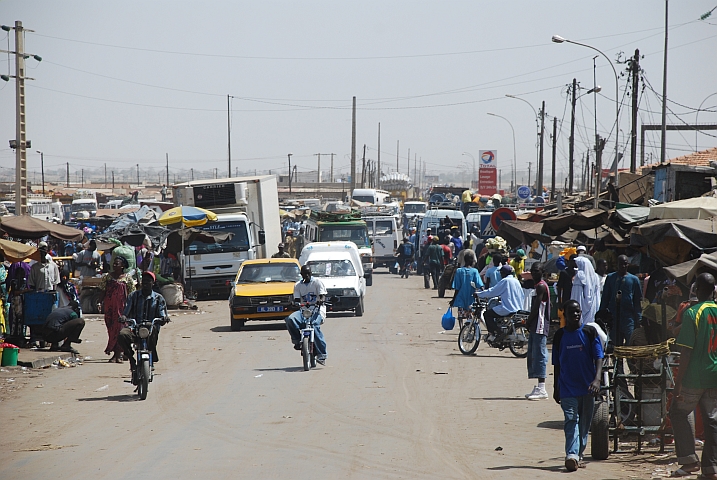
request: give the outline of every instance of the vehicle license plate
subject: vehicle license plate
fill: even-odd
[[[257,312],[260,313],[278,312],[282,312],[285,308],[282,306],[266,306],[262,307],[257,307]]]

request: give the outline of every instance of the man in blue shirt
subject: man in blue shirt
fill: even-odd
[[[640,280],[634,275],[628,273],[629,260],[627,256],[622,255],[618,257],[618,270],[610,274],[606,278],[601,299],[600,310],[608,310],[613,318],[613,325],[610,325],[610,335],[614,345],[620,346],[629,342],[633,332],[640,325],[642,310],[641,312],[642,289]]]
[[[524,301],[524,293],[519,280],[513,276],[512,268],[508,265],[505,265],[500,268],[500,274],[502,278],[498,283],[487,290],[478,293],[480,298],[487,298],[500,297],[501,303],[490,309],[484,311],[484,320],[489,333],[497,335],[499,331],[496,321],[497,318],[508,316],[518,311],[522,308]]]
[[[459,321],[470,316],[470,309],[474,302],[474,293],[483,286],[479,273],[474,267],[475,259],[474,255],[465,255],[465,267],[461,267],[457,269],[454,275],[453,284],[454,294],[453,298],[449,303],[450,306],[458,308],[458,317]]]
[[[492,287],[498,284],[502,278],[500,274],[500,268],[503,261],[503,256],[497,253],[493,255],[492,262],[492,266],[488,268],[485,275],[486,281],[486,287]]]
[[[397,251],[398,255],[399,271],[401,278],[408,278],[408,272],[407,267],[409,263],[413,261],[414,251],[414,245],[409,242],[408,238],[404,237],[403,239],[403,243],[398,247]]]
[[[594,407],[594,397],[600,391],[603,351],[601,341],[594,328],[589,324],[580,326],[581,312],[579,303],[573,300],[564,303],[566,326],[557,331],[553,339],[552,361],[554,368],[554,392],[553,397],[562,407],[564,414],[565,449],[566,453],[565,466],[568,471],[574,471],[581,466],[580,461],[586,446]]]

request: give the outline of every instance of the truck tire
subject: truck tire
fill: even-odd
[[[372,274],[370,274],[365,276],[366,286],[372,286]]]
[[[364,312],[364,298],[365,297],[361,296],[358,303],[357,307],[356,307],[354,312],[355,316],[359,317],[363,316]]]

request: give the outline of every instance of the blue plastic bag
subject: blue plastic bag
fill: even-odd
[[[447,331],[453,329],[455,325],[455,318],[452,312],[452,307],[449,306],[446,312],[442,317],[441,324],[442,322],[442,328]]]

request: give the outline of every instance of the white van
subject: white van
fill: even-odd
[[[426,239],[426,232],[427,228],[431,228],[433,235],[437,232],[439,226],[446,216],[449,217],[454,225],[458,226],[462,238],[465,238],[465,236],[468,231],[466,221],[464,215],[460,210],[442,209],[433,209],[426,212],[420,226],[420,243],[422,246]]]
[[[352,199],[358,201],[373,204],[375,205],[382,204],[389,202],[390,197],[390,193],[386,191],[377,189],[354,189],[352,193]]]
[[[323,282],[327,290],[327,298],[337,297],[331,301],[330,311],[348,311],[353,310],[356,316],[362,316],[364,312],[364,299],[366,291],[366,284],[360,255],[357,246],[352,242],[315,242],[305,246],[300,256],[299,261],[302,266],[307,265],[311,268],[312,274]]]
[[[396,261],[395,254],[399,244],[402,242],[402,232],[395,217],[391,215],[379,215],[375,216],[364,216],[363,219],[367,225],[374,252],[374,260],[373,264],[374,268],[383,266],[388,267],[390,271],[393,271],[393,267]]]

